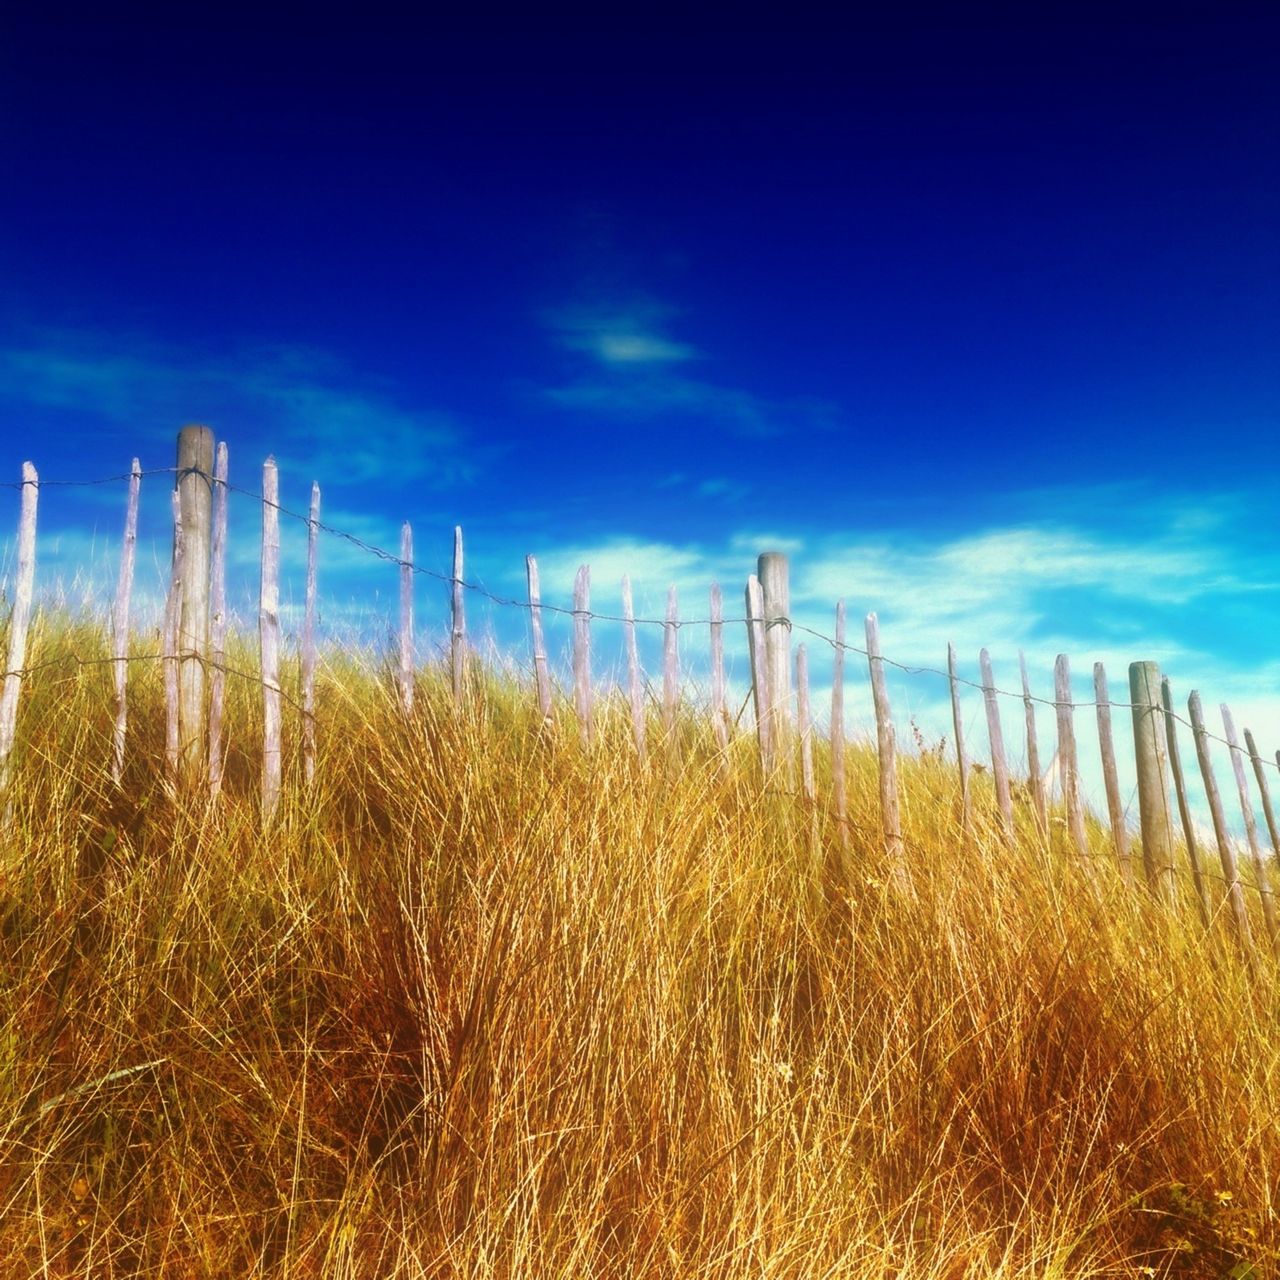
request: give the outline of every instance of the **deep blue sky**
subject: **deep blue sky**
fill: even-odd
[[[785,13],[751,24],[740,13],[510,22],[496,11],[465,31],[428,12],[413,22],[354,11],[345,23],[159,10],[135,19],[104,12],[39,28],[9,16],[0,34],[0,434],[12,473],[27,455],[55,479],[169,464],[177,425],[203,419],[231,443],[234,478],[250,486],[266,452],[280,456],[285,499],[302,506],[310,478],[322,481],[329,517],[389,546],[400,518],[414,519],[424,559],[444,568],[451,524],[466,526],[477,572],[499,590],[517,587],[524,551],[543,552],[563,588],[577,558],[591,558],[604,603],[614,603],[619,565],[657,602],[669,578],[698,599],[713,571],[737,589],[762,545],[794,547],[799,598],[824,620],[837,594],[882,613],[899,645],[934,657],[945,636],[1050,660],[1056,644],[1113,662],[1146,655],[1280,709],[1274,529],[1280,377],[1280,29],[1262,6],[1022,7],[936,13],[915,6]],[[49,499],[66,571],[75,536],[117,537],[118,493],[109,505]],[[330,578],[332,591],[356,595],[360,579]]]

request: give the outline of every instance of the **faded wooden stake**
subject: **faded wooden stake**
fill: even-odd
[[[278,475],[274,457],[268,457],[263,468],[262,540],[259,621],[264,730],[261,799],[264,820],[270,820],[274,815],[280,796],[282,772],[282,718],[280,678],[279,571],[280,543],[279,534]]]
[[[1058,734],[1058,750],[1068,828],[1073,845],[1087,870],[1092,874],[1085,828],[1080,787],[1078,760],[1073,718],[1073,707],[1068,654],[1059,654],[1055,661],[1055,704]]]
[[[629,575],[622,578],[622,598],[624,622],[624,634],[627,660],[629,701],[630,705],[634,740],[638,757],[642,763],[647,759],[644,695],[639,664],[632,589]]]
[[[1161,679],[1158,663],[1146,661],[1130,663],[1129,674],[1135,744],[1135,753],[1144,866],[1149,883],[1166,902],[1173,903],[1176,895],[1172,824],[1167,781],[1167,736],[1161,723],[1163,713],[1159,695]]]
[[[669,756],[673,749],[679,693],[678,616],[677,591],[675,585],[670,585],[668,593],[664,631],[663,662],[663,724]]]
[[[1028,671],[1024,653],[1019,649],[1019,664],[1024,706],[1029,793],[1037,827],[1042,839],[1048,836],[1048,816],[1043,777],[1041,771],[1036,728],[1035,705],[1030,691]]]
[[[966,751],[957,672],[957,657],[954,645],[948,642],[948,673],[954,734],[958,764],[962,831],[969,833],[972,828],[972,798],[969,775],[969,761]]]
[[[847,800],[845,764],[844,705],[844,678],[846,619],[845,603],[842,599],[836,606],[830,734],[832,785],[832,805],[842,846],[846,850],[849,844],[847,815]]]
[[[166,715],[165,753],[166,781],[171,785],[178,784],[181,758],[179,661],[180,645],[179,637],[185,539],[182,521],[180,497],[176,488],[171,494],[173,530],[173,544],[170,582],[163,619],[162,654]]]
[[[526,555],[527,586],[531,626],[536,693],[540,717],[544,727],[550,723],[552,711],[552,695],[541,615],[540,588],[538,566],[534,556]]]
[[[11,773],[11,755],[16,739],[17,713],[33,602],[39,477],[31,462],[24,462],[22,470],[22,488],[18,534],[17,574],[13,606],[10,617],[8,656],[3,688],[0,692],[0,796],[8,791]],[[6,823],[12,811],[11,801],[6,807]]]
[[[1097,721],[1104,782],[1114,849],[1124,881],[1131,889],[1134,885],[1131,855],[1119,784],[1112,728],[1111,703],[1104,665],[1095,661],[1093,671]]]
[[[812,805],[816,799],[816,788],[812,738],[807,653],[804,645],[798,645],[796,652],[796,678],[798,725],[799,731],[803,790],[806,800]]]
[[[133,458],[131,466],[119,571],[114,605],[112,630],[116,705],[111,771],[113,783],[119,784],[123,774],[127,721],[127,695],[129,634],[130,630],[130,605],[136,558],[137,527],[141,474],[139,459]]]
[[[770,731],[775,767],[780,767],[791,777],[791,749],[789,741],[792,727],[791,706],[791,633],[788,559],[783,553],[767,552],[759,555],[757,574],[762,591],[764,630],[764,668],[768,693],[768,715],[771,720]]]
[[[1012,842],[1014,834],[1014,818],[1011,792],[997,695],[988,649],[982,648],[979,656],[994,781],[1003,835],[1007,842]]]
[[[178,433],[176,489],[179,495],[184,543],[180,616],[178,629],[180,769],[183,784],[193,786],[203,777],[207,730],[205,715],[205,663],[208,649],[212,478],[214,463],[214,436],[211,428],[188,424]]]
[[[1176,797],[1202,923],[1207,931],[1211,930],[1214,912],[1204,871],[1194,824],[1188,800],[1176,729],[1177,721],[1173,711],[1170,683],[1167,677],[1161,681],[1161,695],[1165,716],[1169,764],[1174,783]]]
[[[773,764],[771,728],[772,722],[769,712],[769,691],[766,670],[762,591],[758,578],[752,574],[748,579],[745,594],[745,601],[753,691],[759,749],[762,771],[766,779],[771,775]]]
[[[210,557],[210,646],[208,772],[210,798],[215,801],[220,793],[224,769],[222,738],[226,682],[225,659],[225,641],[227,626],[226,601],[226,561],[228,514],[228,454],[226,442],[219,442],[215,457],[213,501],[213,524]]]
[[[723,639],[723,604],[721,588],[718,583],[712,583],[710,590],[710,628],[712,713],[713,729],[717,746],[723,752],[729,743],[729,724],[726,704]]]
[[[1264,920],[1273,951],[1280,955],[1280,936],[1273,891],[1259,843],[1256,821],[1248,785],[1244,762],[1233,717],[1227,705],[1221,703],[1220,710],[1229,747],[1230,757],[1239,797],[1247,841],[1263,912]]]
[[[455,704],[461,705],[465,691],[466,663],[466,637],[464,591],[464,556],[462,527],[456,526],[454,532],[454,545],[451,602],[451,655],[453,695]]]
[[[590,671],[590,566],[584,564],[579,567],[575,576],[573,614],[573,664],[575,695],[575,707],[583,745],[589,748],[593,739],[591,678]]]
[[[315,672],[317,659],[315,633],[318,568],[318,531],[321,501],[321,492],[318,483],[313,482],[309,507],[306,582],[301,653],[302,714],[304,781],[309,786],[314,782],[316,739],[315,706]]]
[[[895,877],[901,881],[906,875],[903,851],[896,767],[896,740],[881,652],[877,615],[873,612],[866,617],[866,643],[874,709],[877,725],[881,818],[886,850],[892,864]]]
[[[1280,861],[1280,829],[1278,829],[1270,795],[1269,783],[1266,775],[1264,763],[1259,754],[1252,732],[1247,727],[1243,733],[1259,789],[1263,811],[1274,854]]]
[[[399,645],[399,669],[398,674],[401,711],[407,716],[412,712],[414,701],[414,690],[413,547],[412,530],[409,522],[404,522],[401,529],[399,582],[400,596]]]
[[[1235,855],[1213,769],[1208,733],[1205,727],[1200,696],[1196,690],[1189,695],[1188,707],[1198,759],[1212,818],[1228,898],[1238,943],[1251,965],[1257,964],[1253,940]]]

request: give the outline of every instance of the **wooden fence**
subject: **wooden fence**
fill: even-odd
[[[1251,764],[1273,857],[1280,860],[1280,836],[1269,790],[1268,770],[1280,762],[1262,757],[1248,728],[1241,747],[1229,707],[1221,706],[1225,738],[1208,732],[1198,691],[1189,695],[1187,720],[1176,713],[1169,683],[1152,661],[1129,665],[1129,702],[1112,702],[1103,665],[1094,664],[1094,703],[1073,703],[1067,654],[1055,660],[1053,701],[1031,696],[1025,657],[1020,653],[1021,694],[997,688],[988,649],[980,651],[980,685],[958,677],[955,646],[948,646],[946,671],[952,714],[961,830],[976,835],[972,766],[964,735],[961,696],[966,686],[982,692],[995,796],[997,840],[1013,841],[1015,811],[1000,699],[1022,701],[1028,795],[1037,833],[1048,840],[1050,821],[1037,735],[1036,706],[1053,707],[1066,832],[1085,873],[1093,877],[1081,790],[1075,712],[1094,705],[1114,858],[1126,884],[1136,880],[1117,776],[1113,710],[1131,711],[1144,879],[1158,900],[1173,901],[1177,853],[1172,808],[1174,799],[1204,927],[1219,919],[1192,814],[1179,743],[1178,726],[1190,729],[1221,863],[1226,913],[1240,948],[1252,962],[1255,952],[1237,859],[1210,753],[1211,739],[1227,746],[1269,945],[1280,955],[1280,934],[1268,856],[1262,850],[1245,759]],[[865,648],[847,642],[845,603],[836,603],[833,636],[799,625],[790,616],[788,560],[766,551],[745,586],[743,618],[725,619],[721,587],[710,585],[710,650],[710,712],[717,751],[729,750],[735,722],[725,702],[724,627],[734,623],[746,627],[756,747],[765,786],[794,790],[798,766],[802,799],[829,812],[841,843],[849,845],[845,767],[844,692],[846,654],[865,657],[876,728],[881,839],[896,883],[910,892],[911,869],[900,817],[898,750],[885,667],[920,673],[883,656],[877,614],[865,618]],[[162,629],[168,785],[219,800],[225,759],[226,589],[228,454],[206,427],[190,426],[179,433],[172,499],[173,556]],[[554,708],[543,623],[544,609],[572,617],[572,703],[582,742],[594,742],[594,695],[590,655],[593,620],[622,623],[635,752],[645,762],[651,752],[636,639],[638,624],[663,627],[662,742],[665,761],[675,762],[681,677],[677,639],[682,622],[674,586],[663,619],[636,619],[629,578],[622,581],[622,615],[616,619],[590,610],[590,566],[578,568],[571,609],[543,602],[536,559],[526,557],[527,599],[491,601],[527,610],[531,625],[533,688],[539,719],[546,725]],[[414,564],[412,528],[403,525],[398,557],[320,523],[320,486],[312,484],[307,526],[306,590],[301,641],[300,741],[305,784],[316,776],[316,622],[319,531],[334,533],[398,568],[400,593],[396,690],[403,715],[414,710],[414,579],[428,571]],[[281,797],[283,729],[279,587],[281,513],[276,463],[269,457],[262,468],[259,640],[263,729],[260,800],[264,819],[270,821]],[[23,464],[14,592],[0,710],[0,793],[9,809],[10,771],[33,600],[39,478],[31,463]],[[110,771],[119,783],[127,747],[130,614],[142,469],[134,458],[128,480],[122,548],[112,620],[115,714]],[[816,781],[807,647],[791,648],[796,631],[831,647],[833,654],[829,796],[820,798]],[[459,705],[468,697],[465,593],[482,589],[465,581],[463,532],[456,528],[451,575],[438,575],[449,584],[451,694]]]

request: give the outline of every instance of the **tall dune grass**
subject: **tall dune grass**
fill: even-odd
[[[850,848],[790,794],[763,794],[751,740],[739,738],[723,760],[695,710],[680,719],[682,768],[636,765],[625,708],[602,706],[597,746],[584,752],[569,721],[540,732],[527,691],[502,674],[475,670],[467,712],[453,712],[444,673],[422,672],[414,718],[405,725],[376,662],[330,653],[321,671],[317,783],[308,793],[290,754],[282,812],[264,828],[257,811],[256,687],[231,681],[225,794],[219,808],[165,791],[160,670],[133,667],[131,738],[123,787],[110,785],[110,668],[47,667],[24,688],[10,823],[0,839],[0,1276],[75,1277],[873,1277],[1236,1276],[1277,1274],[1280,1074],[1275,964],[1252,977],[1227,943],[1206,939],[1188,899],[1176,913],[1124,891],[1095,827],[1096,894],[1055,835],[1047,848],[1022,813],[1017,847],[959,834],[950,769],[930,751],[903,764],[907,847],[915,893],[901,892],[880,853],[874,756],[850,752]],[[97,624],[58,617],[37,625],[33,661],[106,652]]]

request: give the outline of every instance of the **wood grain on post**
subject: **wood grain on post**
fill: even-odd
[[[1006,842],[1012,842],[1014,835],[1014,817],[1010,784],[997,696],[988,649],[982,648],[979,656],[994,781],[1003,836]]]
[[[268,457],[263,467],[262,539],[259,614],[259,629],[263,708],[263,757],[261,781],[261,801],[264,820],[269,820],[274,814],[280,797],[282,773],[282,710],[280,676],[279,565],[280,554],[278,476],[274,457]]]
[[[17,576],[10,620],[7,662],[3,686],[0,692],[0,796],[8,791],[11,767],[11,755],[16,739],[17,714],[33,603],[39,478],[35,467],[28,461],[22,466],[22,486],[18,534]],[[6,819],[11,810],[11,804],[7,808]]]
[[[896,764],[896,735],[892,718],[881,650],[877,615],[873,612],[866,617],[866,643],[874,709],[877,725],[881,818],[886,850],[898,878],[905,873]]]
[[[181,757],[180,708],[180,622],[185,542],[179,493],[176,489],[171,492],[173,535],[171,574],[163,619],[162,654],[166,715],[165,753],[166,781],[175,786],[180,780]]]
[[[132,459],[120,562],[114,606],[112,629],[116,710],[114,729],[111,774],[114,783],[120,784],[123,772],[127,723],[127,695],[130,606],[136,559],[137,527],[141,474],[139,459]]]
[[[1206,931],[1211,930],[1214,911],[1200,853],[1195,827],[1189,805],[1177,736],[1177,721],[1173,711],[1171,688],[1168,678],[1162,678],[1161,695],[1165,716],[1168,756],[1199,909],[1202,923]]]
[[[803,792],[806,800],[812,805],[816,799],[816,787],[813,752],[807,653],[803,644],[796,649],[796,678],[798,723],[800,744]]]
[[[710,630],[712,715],[714,736],[718,748],[723,752],[729,746],[729,723],[726,703],[723,636],[723,604],[721,588],[718,583],[712,583],[710,590]]]
[[[679,695],[678,614],[677,591],[674,584],[669,587],[663,633],[663,726],[669,755],[673,751]]]
[[[583,745],[589,747],[593,740],[592,694],[590,664],[590,566],[584,564],[579,567],[575,576],[573,612],[573,662],[575,705]]]
[[[769,713],[769,691],[766,671],[762,592],[758,577],[750,575],[745,592],[745,602],[753,694],[761,767],[766,778],[771,775],[773,764],[771,729],[772,722]]]
[[[969,833],[972,828],[972,798],[969,773],[969,761],[966,751],[963,722],[960,701],[956,651],[953,644],[948,643],[948,674],[954,734],[958,764],[962,831]]]
[[[215,801],[220,793],[224,770],[224,755],[222,741],[226,679],[226,569],[228,514],[228,450],[225,442],[219,442],[215,455],[213,501],[213,523],[210,556],[210,639],[208,773],[210,798]]]
[[[768,716],[771,720],[770,731],[775,767],[782,766],[790,775],[791,693],[791,632],[788,558],[782,553],[768,552],[759,555],[757,574],[762,591],[764,630],[764,665],[768,695]]]
[[[1197,690],[1189,695],[1188,707],[1198,759],[1214,828],[1227,895],[1238,943],[1250,962],[1255,960],[1253,939],[1239,876],[1237,863],[1213,769],[1208,733],[1205,727],[1201,699]]]
[[[1243,817],[1247,841],[1263,912],[1264,920],[1273,951],[1280,955],[1280,923],[1277,919],[1273,890],[1259,844],[1257,828],[1244,762],[1233,717],[1227,705],[1221,703],[1220,708]]]
[[[318,483],[313,482],[311,493],[308,518],[307,562],[301,656],[303,758],[305,783],[309,786],[314,782],[316,739],[315,706],[315,672],[317,659],[315,631],[318,577],[318,531],[321,503],[321,492]]]
[[[1254,770],[1259,789],[1264,816],[1275,857],[1280,861],[1280,835],[1270,795],[1269,783],[1266,775],[1264,762],[1259,754],[1253,734],[1247,727],[1244,734],[1246,744]]]
[[[1055,704],[1058,734],[1058,752],[1061,771],[1068,830],[1073,844],[1085,867],[1092,873],[1084,821],[1073,714],[1074,710],[1070,680],[1070,668],[1068,654],[1059,654],[1055,661]]]
[[[404,522],[401,528],[399,581],[400,599],[399,632],[399,664],[398,677],[400,704],[403,714],[407,716],[413,711],[415,691],[413,592],[413,546],[412,529],[409,522]]]
[[[622,597],[624,624],[624,636],[627,660],[628,692],[634,740],[638,757],[642,763],[647,759],[644,693],[639,663],[632,589],[629,575],[622,578]]]
[[[1093,671],[1097,719],[1103,776],[1114,848],[1123,879],[1131,889],[1134,884],[1130,848],[1119,784],[1112,729],[1111,704],[1104,664],[1095,661]]]
[[[182,428],[177,441],[177,490],[179,495],[184,542],[183,573],[178,640],[180,657],[179,676],[180,689],[179,716],[181,771],[183,783],[191,787],[203,778],[207,728],[205,716],[205,663],[208,651],[212,474],[214,466],[214,434],[207,426],[189,425]]]
[[[456,705],[461,705],[465,694],[466,664],[466,636],[464,590],[464,553],[462,528],[456,525],[454,534],[453,572],[451,582],[451,657],[453,697]]]
[[[847,799],[845,763],[844,702],[844,676],[846,637],[846,605],[841,599],[836,606],[830,734],[832,785],[832,805],[843,849],[848,847]]]
[[[1147,661],[1131,663],[1129,672],[1144,866],[1149,883],[1166,902],[1173,903],[1176,893],[1172,824],[1167,777],[1167,735],[1163,728],[1163,710],[1160,699],[1161,678],[1158,663]]]
[[[1035,706],[1030,690],[1028,671],[1024,653],[1019,649],[1019,663],[1024,709],[1029,793],[1037,827],[1042,839],[1048,838],[1048,815],[1043,776],[1041,770],[1036,727]]]
[[[534,556],[526,555],[527,585],[531,627],[536,693],[540,718],[544,727],[550,724],[552,711],[552,694],[541,614],[540,587],[538,567]]]

